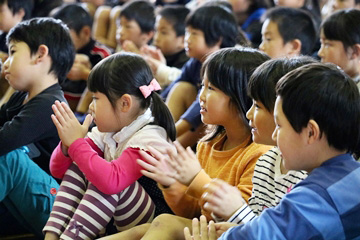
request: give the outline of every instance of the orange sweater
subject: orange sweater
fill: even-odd
[[[168,204],[176,215],[188,218],[198,217],[202,214],[210,216],[200,205],[199,200],[203,192],[203,186],[211,181],[212,178],[219,178],[234,186],[238,187],[242,194],[243,198],[247,201],[251,194],[252,188],[252,177],[256,161],[261,155],[268,151],[271,147],[254,143],[246,146],[250,139],[250,137],[237,147],[226,151],[220,151],[222,145],[225,139],[225,135],[221,135],[208,142],[199,142],[197,149],[197,157],[203,169],[197,175],[188,187],[178,182],[167,188],[162,188],[165,199]]]

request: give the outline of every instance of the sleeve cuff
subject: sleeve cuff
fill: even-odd
[[[245,204],[240,208],[229,218],[227,222],[235,223],[238,224],[242,223],[246,223],[250,221],[257,216],[252,212],[252,209],[247,205]]]
[[[187,194],[197,199],[199,199],[202,195],[204,190],[203,189],[204,185],[205,185],[211,181],[211,179],[209,175],[202,169],[196,176],[190,184],[187,189],[186,194]]]

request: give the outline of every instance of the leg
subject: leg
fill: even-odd
[[[49,235],[50,236],[54,234],[59,237],[64,231],[78,206],[85,192],[87,186],[87,182],[84,175],[80,170],[76,164],[72,164],[66,172],[62,181],[58,192],[55,201],[54,205],[49,218],[43,230],[46,234],[46,239],[50,239]]]
[[[174,240],[179,239],[183,240],[184,238],[184,228],[187,227],[191,230],[192,228],[192,221],[189,219],[173,215],[167,214],[162,214],[155,218],[151,224],[151,226],[142,239],[143,240],[149,239],[150,240],[156,239],[159,240],[170,240],[168,239]]]
[[[155,206],[153,202],[150,197],[141,185],[137,181],[130,186],[122,192],[121,192],[119,201],[116,210],[114,217],[116,226],[118,231],[123,231],[144,223],[151,222],[153,219],[155,210]]]
[[[149,228],[150,227],[150,223],[146,223],[146,224],[139,225],[124,231],[119,233],[108,236],[101,238],[101,240],[116,240],[120,239],[133,240],[140,240],[144,235]]]
[[[194,85],[190,83],[186,82],[179,82],[173,86],[166,100],[166,103],[173,117],[175,122],[177,122],[181,116],[186,110],[193,102],[196,98],[197,94],[197,91]]]
[[[93,30],[93,37],[98,41],[103,44],[106,44],[106,39],[108,32],[109,25],[109,21],[111,9],[111,7],[107,6],[101,6],[97,8],[94,16],[94,20],[92,28]]]
[[[27,228],[38,236],[43,238],[42,230],[49,216],[55,197],[56,192],[59,187],[56,181],[29,158],[26,153],[19,149],[18,149],[0,157],[0,202],[2,201],[7,210],[14,216],[21,225]]]
[[[119,17],[121,10],[121,6],[116,6],[111,10],[110,15],[110,17],[109,28],[107,36],[107,41],[106,45],[114,49],[115,49],[117,45],[116,38],[117,23],[116,22]]]

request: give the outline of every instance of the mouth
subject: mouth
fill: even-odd
[[[208,109],[204,108],[204,106],[201,106],[200,113],[204,113],[208,111],[206,110]]]

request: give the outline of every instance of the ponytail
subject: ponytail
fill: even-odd
[[[175,141],[176,137],[176,130],[173,118],[168,108],[158,93],[154,92],[152,92],[150,96],[151,96],[152,102],[150,106],[154,119],[154,123],[164,128],[167,133],[168,138],[169,138],[173,141]]]

